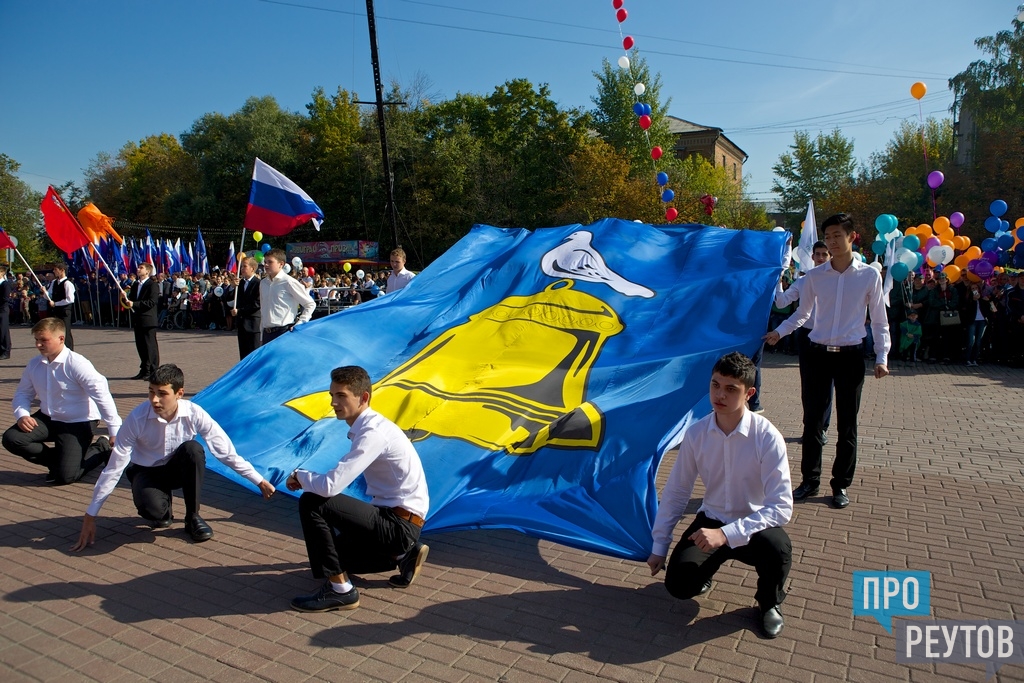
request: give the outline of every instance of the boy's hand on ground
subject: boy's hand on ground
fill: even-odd
[[[665,556],[655,555],[657,554],[651,554],[648,559],[647,563],[651,570],[651,575],[654,576],[658,574],[665,566]]]

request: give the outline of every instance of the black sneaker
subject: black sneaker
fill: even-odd
[[[428,546],[417,541],[413,547],[398,563],[398,568],[399,574],[392,576],[389,580],[389,584],[394,587],[401,588],[406,588],[414,582],[421,570],[423,564],[427,557],[429,550]]]
[[[197,543],[207,541],[213,537],[213,529],[197,514],[195,514],[185,520],[185,530],[191,537],[193,541]]]
[[[359,607],[359,594],[355,587],[345,593],[339,593],[334,590],[329,579],[315,594],[294,598],[290,604],[293,609],[303,612],[322,612],[338,610],[353,610]]]
[[[711,589],[713,585],[713,580],[709,578],[702,586],[696,596],[702,596],[707,594]]]

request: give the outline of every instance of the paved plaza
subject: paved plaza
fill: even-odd
[[[305,614],[289,610],[289,599],[316,589],[307,565],[294,499],[280,493],[268,502],[211,473],[204,488],[203,515],[217,534],[209,543],[191,544],[179,523],[154,532],[137,516],[124,480],[101,511],[96,545],[79,555],[71,553],[97,472],[71,487],[48,487],[42,469],[0,450],[0,682],[21,681],[308,681],[624,681],[984,681],[983,665],[896,664],[895,638],[868,616],[852,617],[852,571],[920,569],[931,573],[931,615],[937,619],[1024,619],[1024,370],[921,365],[914,368],[897,365],[885,380],[866,379],[860,416],[860,460],[849,509],[831,510],[823,495],[799,504],[787,529],[793,539],[794,560],[784,633],[775,641],[763,640],[756,629],[755,573],[745,565],[726,564],[706,597],[684,601],[673,600],[643,562],[622,561],[505,531],[472,531],[429,535],[430,557],[418,581],[405,592],[387,586],[388,573],[358,579],[362,607],[352,612]],[[74,328],[76,347],[108,378],[122,417],[145,397],[146,383],[127,379],[139,366],[131,330]],[[224,333],[160,333],[161,360],[183,367],[188,397],[220,376],[238,359],[235,337]],[[795,357],[766,355],[762,402],[769,417],[788,439],[791,466],[799,483],[801,407]],[[9,403],[25,363],[35,354],[28,328],[15,328],[13,358],[0,364],[0,420],[4,429],[14,422]],[[990,681],[1024,681],[1024,665],[1008,665]],[[825,453],[826,473],[834,455],[834,426]],[[663,482],[671,457],[661,466]]]

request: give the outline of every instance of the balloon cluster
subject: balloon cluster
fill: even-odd
[[[653,123],[651,105],[640,100],[646,92],[646,85],[641,82],[635,82],[633,92],[637,99],[632,109],[637,118],[637,124],[644,132],[647,137],[651,158],[655,163],[663,156],[664,152],[660,146],[652,146],[647,132]],[[622,36],[622,46],[625,52],[617,61],[619,67],[625,70],[629,70],[631,65],[628,53],[636,45],[633,37],[629,35],[622,35],[621,25],[628,19],[628,13],[624,6],[624,0],[612,0],[612,5],[616,12],[616,18],[620,26],[620,36]],[[657,172],[656,177],[657,184],[661,189],[661,201],[667,205],[675,200],[675,192],[667,186],[669,182],[669,175],[664,172]],[[674,206],[666,206],[665,217],[669,223],[678,217],[678,211]],[[710,212],[705,204],[705,212],[711,216],[714,206]]]
[[[1009,222],[1002,218],[1008,210],[1008,204],[999,198],[990,204],[990,216],[986,218],[984,225],[994,235],[982,241],[981,253],[972,271],[980,277],[988,277],[981,273],[991,271],[983,264],[988,263],[994,268],[1006,266],[1012,262],[1014,268],[1024,268],[1024,249],[1016,248],[1024,237],[1024,218],[1018,219],[1014,226],[1015,230],[1011,230]],[[982,272],[977,272],[980,267]]]
[[[901,282],[907,279],[912,271],[919,270],[926,264],[938,271],[945,271],[951,283],[959,280],[969,259],[963,259],[966,254],[972,254],[978,247],[971,247],[969,237],[957,235],[955,229],[963,225],[964,215],[956,211],[950,217],[940,216],[934,219],[933,223],[908,227],[904,233],[899,233],[897,218],[891,214],[881,214],[876,218],[875,226],[878,231],[878,236],[872,246],[872,251],[878,255],[885,254],[888,261],[889,271],[895,281]],[[957,250],[966,252],[955,258]]]

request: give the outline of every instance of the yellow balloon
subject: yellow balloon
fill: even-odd
[[[343,266],[343,270],[347,273],[350,272],[352,267],[350,263],[346,262]]]
[[[263,240],[263,236],[262,232],[258,231],[254,231],[256,232],[253,232],[253,237],[257,243]]]

